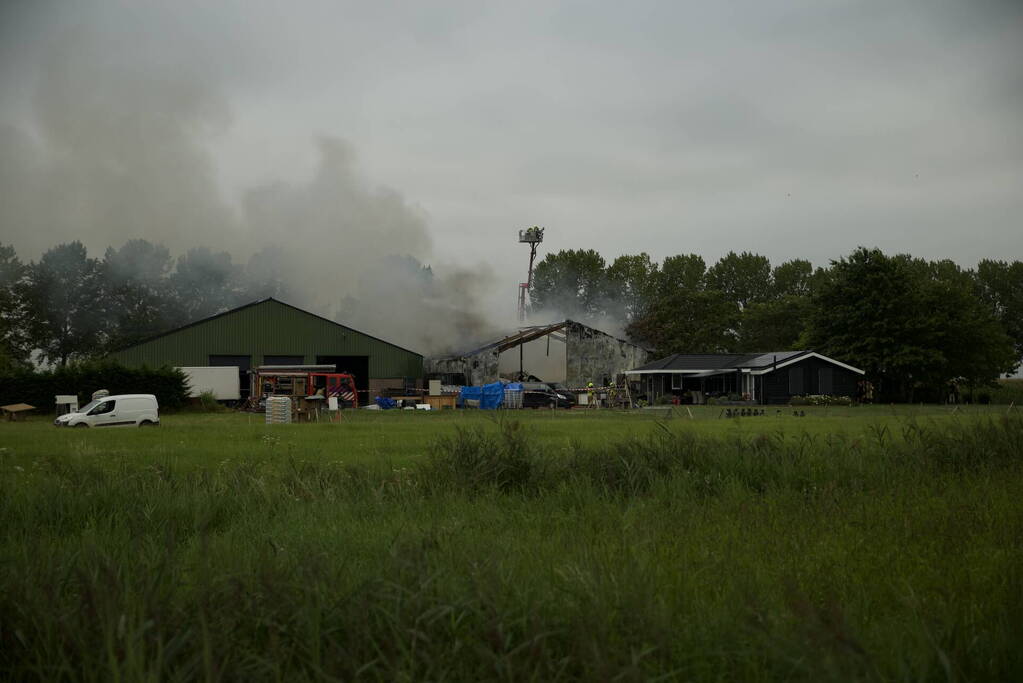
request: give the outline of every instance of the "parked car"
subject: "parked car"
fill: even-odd
[[[570,408],[575,404],[568,395],[556,391],[544,382],[523,382],[523,399],[522,404],[523,408],[548,408],[552,407],[563,408]]]
[[[546,382],[547,386],[557,393],[563,395],[571,402],[573,406],[577,404],[576,394],[570,390],[568,386],[561,382]]]
[[[157,398],[151,394],[125,394],[106,396],[92,401],[84,406],[80,410],[57,417],[54,424],[59,427],[157,426],[160,422]]]

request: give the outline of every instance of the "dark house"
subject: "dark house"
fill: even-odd
[[[644,365],[627,372],[631,380],[638,380],[650,401],[664,395],[676,395],[683,403],[704,403],[708,397],[720,396],[753,401],[760,404],[785,404],[794,396],[823,395],[855,397],[864,371],[812,351],[785,351],[753,354],[676,354]]]

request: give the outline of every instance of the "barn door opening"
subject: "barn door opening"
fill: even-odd
[[[346,356],[318,355],[316,358],[316,364],[335,364],[338,373],[349,373],[354,376],[357,389],[362,392],[368,392],[369,387],[368,382],[369,378],[368,376],[369,356]],[[360,402],[365,401],[368,393],[360,393]]]

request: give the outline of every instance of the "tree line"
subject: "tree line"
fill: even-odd
[[[33,357],[62,368],[71,361],[94,357],[241,304],[270,296],[281,296],[283,285],[271,265],[272,255],[261,251],[245,264],[234,264],[231,255],[199,246],[175,258],[165,246],[138,239],[107,249],[102,258],[90,258],[84,245],[77,241],[54,246],[35,261],[23,263],[12,246],[0,244],[0,369],[27,367]]]
[[[757,254],[731,252],[709,267],[699,254],[671,255],[658,264],[645,253],[621,256],[609,263],[595,250],[564,250],[547,255],[536,267],[531,297],[534,311],[568,316],[596,324],[610,320],[623,321],[628,338],[661,356],[677,353],[735,353],[812,349],[864,369],[887,399],[910,400],[921,391],[932,394],[952,379],[980,386],[1016,369],[1023,354],[1023,262],[986,260],[967,270],[949,260],[929,261],[903,254],[888,255],[877,249],[859,248],[849,255],[817,268],[804,259],[793,259],[772,267],[769,258]]]
[[[1016,368],[1023,353],[1023,263],[984,259],[974,268],[962,268],[950,260],[931,261],[862,248],[821,268],[799,258],[775,265],[759,254],[731,252],[709,266],[699,254],[678,254],[655,263],[646,253],[620,256],[609,263],[595,250],[565,250],[547,255],[536,268],[531,296],[534,312],[567,316],[605,328],[609,320],[622,323],[629,339],[660,354],[777,351],[811,348],[864,369],[890,399],[909,399],[918,387],[938,387],[955,378],[982,385]],[[174,258],[166,247],[143,240],[131,240],[117,248],[109,247],[101,258],[91,258],[80,241],[57,245],[32,262],[22,262],[12,246],[0,244],[0,369],[29,366],[32,358],[62,367],[71,361],[95,357],[204,317],[268,296],[288,296],[272,251],[257,252],[246,264],[236,264],[228,253],[198,247]],[[432,272],[421,264],[397,262],[392,267],[430,280]],[[339,301],[339,310],[353,308],[353,301]]]

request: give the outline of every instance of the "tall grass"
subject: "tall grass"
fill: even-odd
[[[677,420],[644,437],[548,447],[508,418],[437,440],[425,462],[406,469],[284,457],[281,461],[226,461],[207,468],[181,467],[169,455],[112,454],[105,463],[47,456],[30,463],[0,454],[0,678],[60,680],[648,680],[1021,680],[1023,657],[1017,645],[1023,594],[1023,418],[1009,416],[958,423],[905,422],[894,435],[886,424],[862,436],[743,434],[721,439],[695,435]]]
[[[994,404],[1008,405],[1013,404],[1018,407],[1023,408],[1023,379],[1003,379],[998,381],[995,387],[988,389],[983,389],[978,391],[978,396],[982,393],[988,394],[990,402]]]

